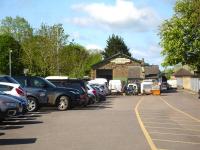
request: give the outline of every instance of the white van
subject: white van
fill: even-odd
[[[153,81],[154,80],[144,80],[141,84],[141,94],[151,94],[152,93]]]
[[[93,80],[88,81],[89,83],[94,84],[100,84],[100,85],[104,84],[108,85],[108,83],[107,79],[103,78],[96,78]]]
[[[122,84],[121,80],[110,80],[109,83],[109,90],[111,90],[111,93],[121,93],[122,91]]]

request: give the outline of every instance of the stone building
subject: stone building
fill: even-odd
[[[105,78],[109,80],[113,80],[118,79],[122,81],[140,81],[144,79],[158,79],[159,77],[159,72],[160,74],[159,67],[156,65],[149,65],[144,62],[144,60],[139,60],[128,56],[124,54],[119,53],[114,55],[109,58],[102,61],[94,65],[93,66],[91,72],[91,77],[92,79],[97,78]]]

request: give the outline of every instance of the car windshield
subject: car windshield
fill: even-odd
[[[54,87],[55,89],[56,85],[45,79],[42,80],[45,81],[45,82],[48,86],[53,87]]]

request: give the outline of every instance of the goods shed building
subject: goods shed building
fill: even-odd
[[[118,53],[92,66],[91,75],[91,77],[92,79],[97,78],[105,78],[109,80],[113,80],[130,81],[140,81],[146,79],[158,79],[159,77],[159,72],[160,74],[159,67],[156,65],[151,65],[145,64],[144,60],[139,60],[128,56],[124,54]]]

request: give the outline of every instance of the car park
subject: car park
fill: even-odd
[[[1,111],[0,116],[0,121],[1,121],[7,117],[19,115],[23,113],[23,104],[18,100],[13,97],[12,97],[9,95],[5,94],[1,92],[0,93],[0,113]]]
[[[19,76],[13,78],[19,82],[19,83],[23,83],[21,85],[27,92],[27,98],[31,107],[31,111],[35,111],[40,107],[44,105],[47,106],[56,106],[58,110],[66,110],[70,108],[75,106],[80,103],[80,99],[77,99],[77,97],[78,93],[75,92],[65,88],[59,87],[57,87],[52,83],[45,79],[41,77],[33,76]],[[36,90],[38,91],[36,92],[41,92],[40,95],[43,99],[38,99],[35,97],[28,96],[28,93],[33,91]]]

